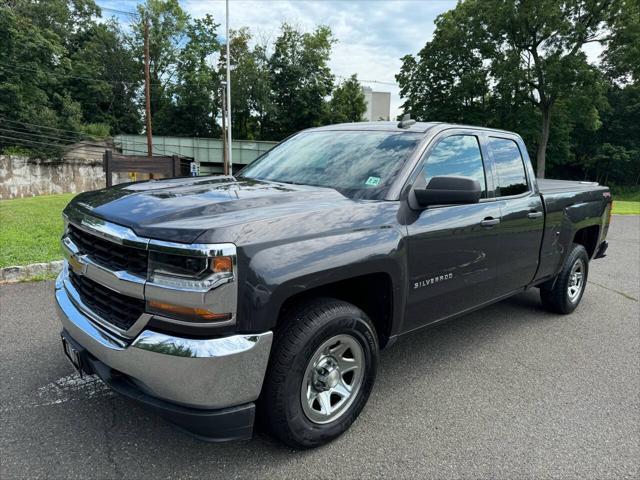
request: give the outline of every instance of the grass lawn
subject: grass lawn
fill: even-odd
[[[640,188],[636,187],[612,187],[612,194],[614,205],[612,214],[640,214]]]
[[[640,201],[630,201],[616,200],[614,197],[613,214],[632,215],[640,215]]]
[[[62,259],[62,252],[59,241],[62,233],[63,223],[61,213],[66,204],[73,198],[74,194],[61,194],[0,201],[0,267],[28,264]]]

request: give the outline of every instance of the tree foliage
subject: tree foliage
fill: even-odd
[[[15,0],[0,9],[0,114],[5,120],[0,120],[0,147],[7,145],[20,145],[40,153],[58,155],[61,144],[67,144],[82,137],[83,126],[89,124],[104,124],[111,133],[138,130],[140,123],[137,108],[137,65],[124,39],[124,34],[114,22],[96,23],[95,16],[100,12],[92,0],[34,2],[23,0]]]
[[[416,56],[406,55],[397,78],[404,101],[403,108],[416,118],[482,125],[518,131],[525,139],[537,164],[538,176],[543,177],[547,169],[559,175],[581,177],[598,175],[592,167],[602,156],[602,146],[606,141],[609,101],[627,87],[614,87],[610,78],[630,80],[640,63],[636,42],[631,46],[638,27],[637,2],[610,0],[463,0],[453,9],[437,17],[435,35]],[[609,47],[605,52],[605,68],[601,70],[588,62],[583,46],[596,41]]]
[[[63,146],[99,132],[108,134],[141,133],[144,129],[144,31],[148,24],[150,59],[151,118],[154,135],[219,137],[221,133],[221,87],[226,75],[225,65],[226,45],[214,17],[191,18],[176,0],[144,0],[125,23],[103,17],[94,0],[6,0],[0,10],[0,149],[16,146],[30,149],[38,154],[57,155]],[[343,119],[360,119],[358,112],[362,107],[361,87],[353,77],[336,89],[335,99],[329,99],[335,85],[328,63],[335,41],[329,28],[323,25],[308,33],[284,23],[272,46],[255,42],[247,28],[231,31],[232,126],[235,138],[278,140],[301,129]]]
[[[357,75],[354,74],[336,87],[332,95],[329,105],[329,123],[361,122],[366,111],[366,103],[364,93],[360,84],[357,79]]]
[[[640,82],[640,2],[636,0],[623,0],[618,14],[613,17],[609,25],[611,35],[604,55],[604,63],[607,74],[612,78],[624,82]]]
[[[195,19],[186,26],[186,41],[175,66],[175,83],[170,83],[167,88],[167,92],[172,99],[165,108],[167,109],[158,128],[160,134],[195,136],[213,136],[218,135],[220,131],[216,124],[216,119],[219,109],[219,105],[212,92],[219,91],[220,83],[215,66],[210,60],[211,52],[215,52],[219,47],[217,36],[218,25],[209,14],[201,19]]]
[[[252,36],[247,28],[243,28],[237,31],[230,31],[231,40],[230,47],[232,68],[231,73],[232,97],[231,107],[232,115],[232,129],[236,137],[246,139],[264,139],[266,118],[272,108],[270,101],[270,79],[266,54],[266,46],[258,44],[251,48]],[[226,78],[226,45],[220,45],[219,75],[221,79]]]
[[[335,41],[329,28],[325,26],[318,26],[314,32],[302,32],[285,23],[282,27],[281,33],[275,41],[274,52],[268,62],[271,82],[273,112],[269,119],[270,136],[274,138],[282,138],[302,129],[320,125],[322,120],[326,115],[326,98],[332,91],[334,78],[328,66],[332,45]]]
[[[515,130],[523,136],[541,174],[635,185],[640,179],[640,5],[638,0],[464,0],[437,18],[434,36],[417,54],[404,56],[398,77],[405,110],[417,119],[450,121]],[[179,0],[145,0],[127,21],[104,18],[94,0],[6,0],[0,6],[0,149],[28,148],[39,154],[57,155],[61,147],[82,138],[144,131],[144,93],[143,44],[144,22],[149,21],[152,120],[154,134],[220,137],[222,81],[226,78],[226,45],[217,21],[210,16],[192,18],[181,8]],[[246,27],[230,32],[232,98],[231,109],[234,138],[277,141],[301,129],[334,122],[360,121],[366,108],[360,83],[354,75],[336,84],[328,63],[336,40],[328,26],[319,26],[308,32],[285,23],[271,44],[257,41]],[[600,64],[589,63],[584,46],[597,40],[604,46]]]

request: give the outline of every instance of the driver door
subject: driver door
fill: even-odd
[[[448,131],[434,141],[426,153],[420,174],[426,177],[427,185],[431,177],[453,175],[470,177],[479,181],[482,188],[480,203],[457,205],[433,205],[422,210],[416,220],[408,226],[408,266],[409,284],[405,322],[405,331],[421,327],[480,305],[496,297],[495,283],[498,263],[499,247],[498,225],[500,221],[500,207],[489,195],[492,190],[492,177],[488,175],[479,133],[466,130]]]

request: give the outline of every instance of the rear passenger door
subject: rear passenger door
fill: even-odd
[[[496,286],[498,295],[503,295],[528,285],[533,279],[538,266],[540,248],[544,225],[544,212],[541,198],[538,192],[534,190],[533,173],[527,152],[522,141],[518,137],[505,134],[500,136],[489,133],[486,138],[487,145],[492,164],[492,168],[495,186],[494,193],[501,211],[501,221],[497,229],[500,242],[500,253]]]
[[[479,203],[461,205],[433,205],[416,214],[417,218],[407,225],[407,232],[409,287],[404,331],[407,331],[434,322],[477,306],[494,298],[495,275],[500,253],[497,225],[500,220],[500,210],[497,203],[491,197],[492,181],[486,170],[478,133],[467,130],[454,130],[443,133],[426,152],[418,175],[424,176],[427,184],[432,177],[455,175],[477,179],[482,187],[482,196]]]

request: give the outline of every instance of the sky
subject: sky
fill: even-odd
[[[394,75],[400,71],[402,55],[417,53],[431,37],[435,28],[434,21],[438,15],[455,6],[457,0],[230,0],[230,28],[248,27],[256,38],[273,42],[278,35],[280,25],[285,21],[307,31],[312,31],[318,23],[330,26],[337,41],[333,48],[330,66],[338,81],[355,73],[362,84],[370,87],[375,91],[391,92],[391,119],[398,115],[401,101]],[[194,17],[202,17],[209,12],[220,25],[220,30],[224,35],[225,9],[225,0],[180,0],[181,7]],[[122,1],[96,0],[100,6],[127,11],[135,11],[136,1]],[[106,15],[114,14],[104,11]]]

